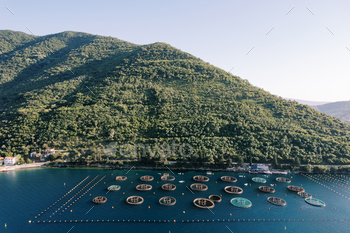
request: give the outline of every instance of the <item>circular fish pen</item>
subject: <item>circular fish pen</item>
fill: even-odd
[[[326,206],[325,202],[324,202],[321,200],[315,198],[309,197],[310,198],[306,198],[305,201],[307,203],[314,206],[322,207]]]
[[[263,178],[259,177],[256,177],[252,178],[253,183],[254,182],[261,183],[266,183],[266,180]]]
[[[289,185],[291,186],[287,186],[288,190],[295,192],[303,192],[306,190],[304,188],[297,186]]]
[[[283,177],[278,177],[277,176],[276,181],[281,182],[287,183],[291,183],[291,180],[287,178]]]
[[[221,202],[222,200],[222,198],[218,195],[210,195],[208,199],[214,202]]]
[[[141,204],[145,201],[144,200],[141,196],[131,196],[127,198],[126,201],[128,204],[135,205]]]
[[[267,200],[269,203],[279,206],[285,206],[287,204],[286,201],[280,198],[276,197],[268,197]]]
[[[120,190],[121,186],[117,185],[112,185],[107,188],[109,191],[116,191]]]
[[[107,200],[107,198],[102,196],[97,196],[99,197],[95,197],[92,201],[93,203],[98,204],[102,204],[106,202]]]
[[[225,182],[229,182],[234,183],[232,182],[237,182],[237,179],[235,177],[229,176],[223,176],[222,175],[221,180]]]
[[[275,189],[271,187],[267,186],[260,186],[259,189],[260,191],[268,193],[275,193]]]
[[[164,196],[166,197],[163,197],[159,199],[159,203],[162,205],[169,206],[175,205],[176,201],[177,200],[173,197],[169,196]]]
[[[252,206],[252,202],[249,200],[245,198],[237,197],[239,198],[234,198],[230,200],[230,202],[233,206],[243,208],[248,208]]]
[[[152,186],[148,184],[140,184],[136,186],[136,189],[139,191],[148,191],[152,189]]]
[[[190,187],[192,190],[197,191],[206,191],[208,188],[208,186],[204,184],[198,183],[193,183],[195,184],[191,184]]]
[[[170,176],[168,173],[164,173],[161,177],[161,180],[166,181],[174,181],[175,179],[175,177],[174,176]]]
[[[297,195],[302,196],[300,197],[307,198],[312,197],[312,195],[308,193],[303,191],[304,192],[297,192]]]
[[[208,182],[209,180],[209,178],[205,176],[199,175],[197,175],[193,177],[193,180],[197,182]]]
[[[128,178],[125,176],[117,176],[116,179],[118,181],[124,181]]]
[[[227,186],[223,189],[228,193],[233,194],[241,194],[243,193],[243,189],[239,187],[235,186]]]
[[[215,205],[213,201],[209,199],[203,198],[196,198],[193,202],[195,206],[196,206],[200,208],[213,208]]]
[[[146,182],[153,181],[154,179],[154,177],[152,176],[147,175],[140,177],[140,180]]]
[[[176,185],[169,183],[164,184],[162,185],[162,189],[166,191],[174,191],[176,189]]]

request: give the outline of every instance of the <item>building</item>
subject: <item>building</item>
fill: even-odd
[[[14,165],[16,161],[16,157],[5,157],[4,161],[4,165],[6,166],[10,166]]]
[[[4,163],[4,158],[2,157],[0,157],[0,165],[3,165]]]
[[[32,152],[30,155],[30,157],[34,158],[37,157],[38,152],[37,154],[37,152]]]
[[[56,150],[52,149],[47,149],[42,152],[42,157],[44,158],[48,157],[48,156],[56,153]]]

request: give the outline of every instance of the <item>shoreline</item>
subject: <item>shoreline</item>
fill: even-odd
[[[0,172],[3,172],[3,170],[12,171],[16,170],[20,170],[34,168],[40,168],[47,167],[49,166],[45,166],[50,162],[40,162],[36,163],[30,164],[25,164],[9,166],[2,167],[0,168]]]

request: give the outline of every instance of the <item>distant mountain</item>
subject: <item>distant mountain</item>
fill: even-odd
[[[314,101],[302,100],[298,99],[286,98],[284,99],[295,101],[299,103],[300,104],[302,104],[312,106],[321,105],[326,104],[331,102]]]
[[[350,101],[338,101],[340,102],[336,102],[320,105],[314,106],[314,110],[315,109],[323,113],[330,115],[339,119],[345,122],[350,123]]]
[[[263,162],[292,162],[298,157],[302,163],[334,163],[341,164],[350,163],[350,125],[304,105],[275,96],[195,57],[164,43],[156,43],[145,45],[137,45],[114,38],[75,32],[65,32],[44,36],[33,36],[22,33],[5,30],[0,32],[0,156],[20,155],[27,156],[29,152],[47,148],[61,148],[69,150],[71,159],[91,159],[100,157],[103,143],[115,142],[119,144],[161,146],[164,142],[169,145],[187,143],[193,147],[193,155],[187,159],[194,162],[211,162],[224,163],[225,160]],[[121,151],[117,149],[114,157],[122,157]],[[137,156],[141,157],[141,150],[136,150]]]

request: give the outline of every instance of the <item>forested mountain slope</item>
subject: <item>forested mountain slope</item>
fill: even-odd
[[[94,151],[105,142],[115,141],[119,145],[125,143],[133,144],[140,143],[154,145],[166,142],[170,144],[174,140],[177,144],[188,143],[194,147],[192,161],[224,161],[228,159],[237,160],[241,156],[247,161],[274,162],[291,162],[298,156],[303,163],[350,163],[350,150],[349,135],[350,125],[339,120],[316,111],[307,106],[284,100],[252,85],[187,53],[183,52],[164,43],[157,43],[140,46],[114,38],[74,32],[66,32],[38,37],[11,31],[0,31],[0,156],[27,155],[31,151],[49,147],[71,149],[77,156],[84,155],[87,149]]]

